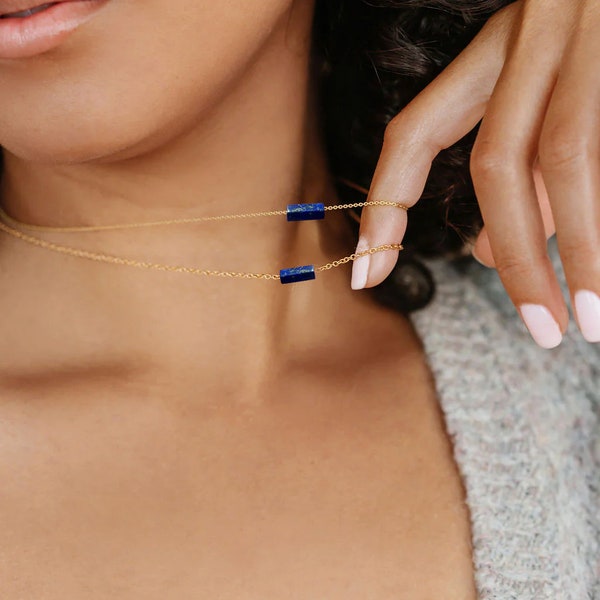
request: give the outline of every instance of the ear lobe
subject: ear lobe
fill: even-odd
[[[556,229],[546,187],[540,170],[536,162],[533,171],[533,179],[536,190],[538,202],[546,236],[547,240],[556,233]],[[471,251],[474,258],[483,265],[491,268],[495,267],[495,263],[485,227],[481,231]]]

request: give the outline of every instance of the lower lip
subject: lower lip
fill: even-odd
[[[6,18],[0,19],[0,59],[26,58],[40,54],[60,45],[69,34],[93,16],[108,0],[66,0],[35,14],[21,18]],[[45,2],[40,1],[38,6]]]

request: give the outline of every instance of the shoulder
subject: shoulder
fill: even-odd
[[[454,445],[455,457],[465,483],[472,521],[475,567],[481,598],[517,596],[523,600],[531,598],[588,598],[599,583],[595,570],[600,536],[599,496],[596,483],[600,477],[600,347],[584,341],[572,319],[562,345],[550,351],[536,347],[494,272],[469,259],[457,261],[427,260],[437,282],[437,293],[430,306],[412,315],[412,320],[422,340],[438,390],[439,399]],[[569,297],[554,239],[548,247],[564,292]]]

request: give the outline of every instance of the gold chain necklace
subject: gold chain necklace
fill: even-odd
[[[398,243],[385,244],[352,254],[320,266],[307,265],[285,269],[281,269],[279,273],[256,273],[214,270],[183,266],[147,262],[129,258],[100,253],[58,244],[24,233],[15,227],[36,231],[67,232],[86,232],[147,227],[162,225],[183,224],[251,218],[278,216],[286,216],[288,221],[299,221],[323,219],[327,211],[361,208],[368,206],[390,206],[408,210],[406,206],[400,203],[388,201],[365,201],[355,203],[326,206],[322,203],[288,205],[286,210],[280,210],[228,215],[195,217],[169,220],[96,226],[54,227],[36,225],[21,222],[11,217],[0,207],[0,230],[29,244],[60,253],[99,262],[123,265],[139,268],[206,276],[253,279],[278,280],[283,284],[315,279],[317,272],[323,272],[355,260],[359,257],[389,250],[402,250],[403,246]]]

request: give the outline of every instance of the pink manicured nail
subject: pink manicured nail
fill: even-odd
[[[470,251],[474,259],[482,265],[486,267],[488,267],[489,266],[485,264],[477,254],[475,248],[474,248]]]
[[[562,340],[562,335],[558,324],[553,317],[550,311],[544,305],[528,304],[522,304],[520,307],[520,313],[532,337],[539,346],[548,349],[558,346]]]
[[[355,290],[363,289],[366,285],[367,281],[370,262],[370,255],[366,255],[360,257],[353,261],[351,285],[351,288]],[[360,238],[357,245],[356,252],[360,252],[368,249],[370,247],[364,238]]]
[[[588,290],[579,290],[574,296],[575,310],[578,323],[584,339],[589,342],[600,342],[600,297],[592,291]]]

